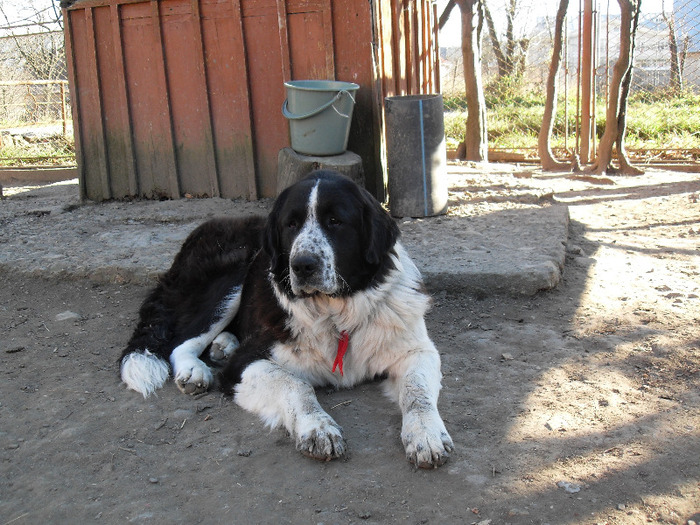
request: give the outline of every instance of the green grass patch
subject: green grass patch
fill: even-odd
[[[647,92],[631,97],[628,104],[626,146],[633,149],[700,149],[700,95],[692,93],[677,94],[666,92],[652,96]],[[490,148],[537,148],[537,139],[544,111],[544,96],[533,93],[514,95],[502,90],[493,92],[487,92],[487,123]],[[448,147],[453,147],[463,140],[467,115],[464,97],[448,97],[450,104],[446,105],[445,130]],[[552,138],[552,147],[564,147],[565,117],[568,122],[568,137],[567,144],[570,148],[575,144],[576,118],[576,101],[574,97],[569,98],[567,115],[564,108],[565,99],[559,100]],[[596,133],[599,140],[605,130],[605,100],[598,100],[596,106]]]

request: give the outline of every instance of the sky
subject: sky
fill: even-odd
[[[6,26],[21,26],[40,17],[44,20],[49,20],[55,17],[53,6],[57,5],[57,0],[0,0],[0,7],[9,20],[9,25],[0,12],[0,36],[8,33]],[[538,17],[555,12],[558,0],[519,0],[523,10],[527,10],[528,16],[520,16],[519,20],[523,20],[528,24],[534,24]],[[447,47],[459,47],[461,39],[460,20],[458,8],[454,9],[446,26],[440,33],[440,45]],[[660,12],[663,4],[667,10],[672,8],[673,0],[643,0],[642,5],[642,13],[655,13]],[[616,0],[597,0],[600,8],[604,13],[609,8],[611,14],[619,13],[618,5]],[[506,0],[487,0],[497,21],[499,12]],[[570,0],[570,16],[575,16],[579,2],[575,0]],[[437,0],[438,14],[442,12],[448,0]],[[19,27],[13,31],[20,33],[37,30],[35,28],[27,28]],[[55,24],[51,29],[61,29]]]
[[[11,32],[18,34],[37,31],[36,26],[31,27],[32,23],[40,22],[45,23],[56,19],[56,15],[61,11],[58,7],[58,2],[53,0],[0,0],[0,36],[8,35]],[[62,28],[58,24],[54,23],[45,26],[44,30],[59,30]],[[8,27],[12,27],[11,31]]]
[[[529,12],[527,17],[521,15],[517,20],[532,25],[541,17],[547,15],[553,16],[559,3],[557,0],[519,0],[523,10]],[[461,43],[460,17],[458,8],[455,8],[452,13],[448,22],[439,35],[439,42],[441,47],[459,47]],[[661,13],[662,3],[667,11],[673,8],[673,0],[642,0],[642,14]],[[620,13],[617,0],[598,0],[599,10],[604,13],[609,9],[611,15]],[[486,0],[495,19],[498,20],[497,10],[503,10],[504,0]],[[577,16],[580,3],[576,0],[569,0],[569,16]],[[437,0],[438,16],[442,13],[448,0]]]

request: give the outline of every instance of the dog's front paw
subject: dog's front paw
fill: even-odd
[[[210,359],[216,364],[220,365],[226,362],[240,346],[238,339],[231,333],[223,331],[215,338],[210,347],[209,354]]]
[[[344,439],[342,435],[342,428],[336,424],[334,420],[328,416],[310,416],[315,421],[309,421],[298,433],[296,439],[296,448],[304,455],[318,460],[327,461],[344,456],[346,452],[346,448]]]
[[[444,425],[438,413],[420,413],[415,411],[407,413],[404,418],[401,437],[404,445],[407,459],[413,464],[420,468],[436,468],[442,465],[447,461],[449,454],[454,448],[453,442]]]
[[[198,359],[189,359],[182,363],[178,363],[178,368],[174,371],[175,381],[177,386],[183,393],[193,395],[207,391],[213,380],[213,376],[211,371],[205,363]]]

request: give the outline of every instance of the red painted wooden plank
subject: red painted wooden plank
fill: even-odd
[[[97,46],[93,14],[93,9],[85,9],[85,40],[87,52],[83,66],[92,89],[84,93],[91,109],[89,118],[84,120],[85,124],[89,129],[85,130],[92,144],[91,151],[91,168],[88,174],[87,194],[89,198],[97,200],[110,199],[112,196],[109,181],[109,171],[107,166],[103,108],[101,102],[101,86],[97,53]]]
[[[114,52],[115,84],[115,103],[119,109],[115,116],[117,121],[113,124],[116,129],[110,129],[110,132],[118,136],[120,135],[124,150],[123,154],[124,168],[123,176],[126,178],[128,186],[128,196],[139,195],[139,183],[134,153],[132,126],[132,119],[129,111],[128,92],[123,54],[123,42],[121,29],[120,8],[118,4],[111,4],[110,9],[110,16],[112,44]],[[117,171],[112,171],[114,177]]]
[[[159,171],[153,174],[157,177],[164,175],[164,181],[167,185],[169,197],[174,198],[180,197],[183,193],[180,184],[180,173],[177,159],[170,98],[170,91],[168,83],[168,64],[166,57],[163,40],[163,17],[161,11],[162,2],[158,0],[150,0],[150,18],[157,60],[153,64],[157,90],[161,92],[162,110],[160,117],[162,125],[158,131],[163,133],[164,140],[160,142],[163,164],[159,167]]]
[[[74,48],[75,37],[74,24],[73,20],[76,19],[84,18],[83,13],[79,12],[73,13],[64,8],[62,12],[64,22],[65,48],[67,63],[67,67],[71,97],[71,112],[74,125],[74,140],[76,155],[80,194],[82,200],[87,197],[85,189],[86,178],[85,162],[83,156],[84,150],[83,150],[80,125],[82,120],[81,111],[82,107],[79,94],[81,85],[78,79],[78,60]]]
[[[215,151],[213,126],[212,119],[212,109],[210,101],[209,90],[205,67],[205,57],[199,0],[191,0],[192,22],[194,33],[193,45],[197,53],[195,68],[201,90],[201,102],[206,109],[203,124],[204,137],[205,141],[202,145],[207,150],[203,152],[206,157],[207,163],[207,172],[209,176],[209,182],[211,189],[210,195],[217,197],[221,195],[217,162]]]
[[[291,80],[291,64],[289,44],[289,35],[287,27],[287,21],[286,0],[276,0],[276,9],[278,26],[279,46],[281,55],[282,77],[285,82]]]
[[[292,78],[296,80],[310,79],[315,80],[335,80],[332,27],[328,28],[331,13],[329,5],[326,14],[322,11],[311,11],[289,14],[287,27],[289,35],[289,52]]]
[[[367,189],[382,196],[384,186],[381,165],[381,129],[380,125],[381,109],[378,92],[381,92],[381,87],[377,85],[374,56],[373,13],[371,5],[364,2],[349,2],[345,0],[332,1],[336,76],[337,80],[354,82],[360,85],[360,89],[356,92],[356,102],[350,132],[348,148],[362,157]]]
[[[130,113],[133,117],[134,152],[140,183],[140,195],[149,198],[171,197],[176,199],[180,195],[173,144],[173,137],[170,118],[170,107],[166,79],[157,2],[152,1],[145,3],[124,4],[120,10],[124,48],[124,60],[129,96]]]
[[[281,106],[286,96],[283,82],[289,79],[289,55],[287,45],[281,47],[281,40],[286,41],[286,22],[280,27],[280,6],[277,0],[242,0],[243,24],[248,63],[248,75],[255,148],[255,162],[258,184],[258,194],[263,197],[272,197],[276,195],[277,157],[280,149],[289,146],[288,124],[281,112]]]
[[[325,66],[328,73],[327,79],[336,79],[334,52],[335,47],[334,38],[334,34],[332,16],[332,11],[331,0],[323,0],[322,10],[323,30],[324,32],[323,41],[326,47]]]
[[[129,171],[133,164],[133,156],[130,150],[131,140],[129,127],[125,88],[123,84],[123,73],[120,67],[120,44],[114,41],[114,30],[113,11],[107,6],[93,8],[93,24],[96,40],[97,75],[99,80],[101,109],[105,143],[106,162],[108,179],[106,183],[110,190],[110,197],[121,198],[134,194]]]
[[[201,197],[219,195],[206,80],[204,73],[203,56],[198,6],[179,0],[160,0],[160,16],[159,16],[166,67],[163,72],[166,75],[170,117],[175,147],[174,153],[176,158],[181,193]]]
[[[205,0],[201,2],[202,30],[213,130],[221,192],[221,197],[256,199],[257,194],[251,122],[246,50],[245,49],[241,16],[241,8],[239,0],[222,3],[215,0]]]

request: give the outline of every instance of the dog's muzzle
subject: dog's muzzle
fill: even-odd
[[[324,263],[323,259],[316,254],[306,252],[297,254],[290,259],[290,272],[292,292],[296,295],[304,296],[319,293],[330,295],[336,293],[336,281],[334,273],[328,264]]]

